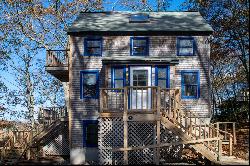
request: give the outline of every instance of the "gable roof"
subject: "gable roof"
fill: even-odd
[[[104,33],[111,34],[122,34],[120,33],[129,34],[146,34],[150,33],[161,34],[176,34],[174,33],[181,34],[203,34],[210,35],[213,31],[212,27],[208,24],[206,22],[200,14],[199,12],[94,12],[96,13],[86,12],[88,13],[81,12],[72,25],[66,30],[68,34],[76,33],[87,34],[100,34],[98,33],[106,34]],[[130,15],[139,13],[149,14],[150,22],[138,23],[133,23],[129,22]]]

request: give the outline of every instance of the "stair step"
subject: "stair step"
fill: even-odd
[[[209,148],[213,148],[215,147],[211,146],[212,144],[208,147],[204,144],[200,143],[198,144],[194,144],[190,145],[195,151],[208,159],[213,162],[217,162],[217,154],[212,150]],[[194,140],[195,137],[194,136],[186,135],[187,134],[183,132],[182,128],[178,128],[177,125],[179,124],[176,124],[167,119],[169,118],[162,117],[162,123],[166,128],[170,130],[176,135],[181,136],[179,137],[183,140],[191,141],[189,140]]]

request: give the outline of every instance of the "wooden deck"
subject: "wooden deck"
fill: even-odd
[[[123,147],[115,148],[110,147],[108,148],[103,147],[102,149],[110,150],[113,152],[120,151],[124,151],[124,164],[128,164],[128,151],[135,151],[141,149],[153,148],[155,153],[154,158],[155,164],[159,164],[160,153],[159,150],[162,147],[184,144],[188,144],[205,157],[214,163],[218,163],[218,161],[222,161],[222,148],[223,140],[227,142],[227,146],[229,146],[229,155],[232,156],[233,139],[234,141],[237,135],[219,129],[219,125],[209,124],[205,123],[202,118],[188,110],[183,111],[182,108],[180,96],[180,89],[163,89],[159,87],[155,87],[151,86],[147,87],[133,87],[129,86],[122,88],[102,88],[100,92],[100,117],[104,119],[112,117],[122,117],[123,121],[123,132],[124,143]],[[152,121],[156,124],[156,144],[144,146],[132,147],[128,147],[128,124],[130,121],[139,122],[144,122],[146,123]],[[161,133],[160,128],[161,124],[169,130],[179,137],[183,141],[167,143],[160,143],[160,137]],[[140,103],[136,101],[140,99]],[[135,102],[134,106],[131,102]]]

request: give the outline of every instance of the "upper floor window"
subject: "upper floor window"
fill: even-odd
[[[160,86],[162,88],[169,88],[170,84],[169,86],[170,82],[169,83],[170,79],[169,66],[157,66],[155,69],[156,75],[155,73],[156,79],[155,78],[156,82],[156,86]]]
[[[84,41],[84,56],[102,56],[102,38],[85,38]]]
[[[86,147],[97,147],[98,145],[98,121],[96,120],[84,120],[83,123],[83,146]]]
[[[125,67],[121,66],[122,67],[113,67],[112,70],[112,87],[115,88],[121,88],[125,85],[125,81],[126,75],[125,77],[126,70],[125,72]]]
[[[183,99],[198,99],[200,95],[200,84],[199,71],[193,70],[194,71],[190,70],[192,71],[181,71],[181,95]]]
[[[97,70],[90,70],[86,71],[81,71],[80,74],[80,97],[81,99],[86,98],[98,98],[99,92],[99,71]]]
[[[149,54],[149,41],[148,37],[131,37],[130,40],[130,55],[133,56],[148,56]]]
[[[194,38],[192,37],[180,37],[178,38],[177,39],[177,56],[193,56],[194,54],[194,52],[195,48],[194,50],[195,45]]]

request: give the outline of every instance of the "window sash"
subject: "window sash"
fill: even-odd
[[[185,85],[183,86],[184,90],[183,88],[184,94],[184,96],[192,97],[196,97],[198,93],[198,85]],[[195,90],[195,92],[190,92],[196,94],[194,95],[186,95],[188,90],[188,88],[191,88],[189,89],[194,88],[193,90]]]
[[[177,38],[177,55],[180,56],[192,56],[194,55],[195,47],[194,42],[194,38],[189,37],[187,38]],[[180,44],[182,40],[190,40],[191,43],[192,41],[192,46],[185,46],[184,44],[184,46]],[[184,52],[180,51],[183,49],[193,49],[189,52]]]
[[[198,99],[200,94],[198,93],[200,93],[199,72],[200,71],[182,71],[181,77],[181,81],[182,95],[181,95],[183,99]],[[185,83],[185,75],[195,75],[196,81],[195,79],[195,83]],[[193,88],[191,87],[195,87],[196,91],[196,94],[194,95],[186,95],[187,93],[187,88]],[[192,91],[191,93],[193,93]]]
[[[84,43],[84,56],[102,56],[102,38],[98,39],[85,38]],[[93,41],[97,41],[99,44],[99,46],[93,46],[92,44],[92,46],[87,43],[91,42]],[[95,53],[92,53],[88,51],[90,49],[100,49],[97,51],[92,51]],[[99,53],[96,53],[97,52]]]
[[[131,46],[130,51],[131,49],[131,55],[134,56],[132,55],[137,56],[148,56],[148,52],[149,48],[148,43],[148,38],[146,37],[132,37],[130,41],[131,42]],[[140,40],[144,40],[145,42],[145,44],[140,44],[135,41],[139,41]],[[136,49],[139,48],[143,48],[142,51],[137,51]]]
[[[86,98],[90,98],[97,99],[99,96],[99,71],[97,70],[93,71],[81,71],[80,74],[80,98],[82,99]],[[84,80],[85,73],[86,74],[93,74],[95,75],[95,79],[96,83],[92,85],[87,85],[85,84],[86,80]],[[95,93],[92,93],[95,95],[90,95],[84,93],[87,91],[89,90],[84,88],[89,88],[85,86],[93,86],[95,87],[94,91],[95,89]]]

